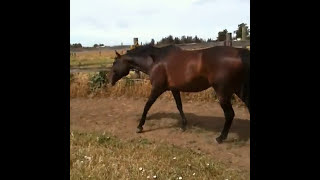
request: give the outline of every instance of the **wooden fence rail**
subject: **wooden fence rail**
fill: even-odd
[[[196,43],[182,44],[178,44],[176,45],[182,48],[182,49],[191,50],[207,48],[217,46],[225,46],[225,45],[229,46],[247,48],[249,47],[250,49],[250,41],[246,40],[242,41],[232,41],[230,40],[231,38],[229,34],[228,34],[229,36],[227,40],[227,41],[208,42],[204,43]],[[70,73],[87,72],[91,72],[110,71],[111,67],[105,67],[103,68],[70,68]]]

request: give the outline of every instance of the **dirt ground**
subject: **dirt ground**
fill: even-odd
[[[142,113],[146,100],[141,98],[133,99],[121,98],[100,98],[86,99],[78,98],[70,100],[70,124],[71,130],[77,130],[89,132],[109,132],[118,137],[125,139],[130,139],[140,137],[156,142],[163,142],[194,150],[200,153],[208,154],[216,159],[236,168],[250,170],[250,115],[246,107],[240,107],[233,105],[235,113],[236,114],[227,140],[222,144],[217,144],[214,140],[220,133],[223,127],[224,121],[223,111],[218,103],[188,102],[183,102],[183,107],[188,123],[188,129],[184,132],[180,132],[178,123],[181,119],[174,101],[171,101],[158,99],[151,108],[148,114],[146,122],[144,126],[144,132],[139,134],[135,133],[137,125]]]

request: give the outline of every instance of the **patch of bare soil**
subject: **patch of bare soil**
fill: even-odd
[[[151,108],[148,114],[143,133],[137,134],[135,132],[143,110],[146,100],[141,98],[137,99],[130,99],[119,97],[121,98],[84,99],[78,98],[70,100],[70,122],[71,130],[77,130],[91,132],[109,132],[116,136],[125,139],[130,139],[139,137],[146,138],[155,142],[163,142],[172,144],[186,148],[190,148],[198,152],[207,154],[222,162],[241,169],[250,170],[250,115],[246,107],[240,107],[233,105],[234,110],[236,115],[230,130],[228,138],[223,144],[217,144],[214,140],[220,133],[223,127],[225,121],[223,111],[218,103],[188,102],[183,102],[183,107],[188,123],[187,131],[183,132],[179,131],[179,123],[181,118],[174,101],[171,101],[158,99]]]

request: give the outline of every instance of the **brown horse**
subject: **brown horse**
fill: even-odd
[[[214,88],[225,116],[225,123],[221,135],[215,139],[219,143],[226,139],[234,117],[234,111],[232,107],[231,100],[233,94],[237,94],[247,106],[250,113],[250,52],[246,49],[221,46],[198,50],[183,50],[176,46],[172,45],[161,48],[158,48],[151,45],[145,45],[129,51],[125,54],[121,55],[116,51],[117,56],[114,63],[109,78],[113,86],[118,80],[127,75],[131,69],[139,70],[149,75],[152,86],[151,94],[146,104],[139,124],[137,128],[137,133],[142,132],[148,111],[152,105],[161,94],[169,89],[172,92],[182,119],[181,128],[184,132],[187,122],[182,107],[180,92],[197,92],[205,90],[211,87]]]

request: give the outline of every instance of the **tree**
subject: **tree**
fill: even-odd
[[[208,38],[207,42],[212,42],[214,41],[210,38]]]
[[[192,43],[192,36],[187,36],[186,43]]]
[[[193,40],[193,43],[200,43],[202,41],[196,36],[198,35],[196,35]]]
[[[244,26],[248,26],[244,23],[242,23],[238,25],[238,29],[235,31],[233,32],[236,34],[236,38],[235,36],[236,40],[238,38],[242,38],[242,27]],[[247,29],[246,36],[249,40],[250,38],[250,29]]]
[[[174,43],[174,40],[172,35],[169,35],[168,38],[168,43],[170,44]]]
[[[104,44],[99,44],[100,47],[104,46]]]
[[[161,39],[157,44],[174,44],[174,40],[172,36],[173,35],[168,35],[170,36]]]
[[[150,44],[152,45],[156,44],[155,43],[154,39],[152,39]]]
[[[157,45],[162,44],[166,45],[169,44],[177,44],[192,43],[196,43],[207,42],[201,38],[200,39],[197,35],[193,38],[192,36],[181,36],[181,39],[178,38],[180,37],[174,37],[171,35],[167,36],[169,37],[162,38],[158,43],[157,41]]]
[[[180,42],[182,43],[186,43],[186,36],[182,36]]]
[[[93,44],[95,45],[92,47],[96,48],[100,45],[96,44]]]
[[[226,39],[226,35],[228,32],[226,28],[225,30],[218,32],[218,35],[217,40],[220,41],[225,41]]]
[[[181,40],[177,37],[175,37],[174,40],[174,44],[180,44],[181,42]]]
[[[76,43],[74,44],[73,44],[69,47],[74,48],[82,48],[82,47],[81,43]]]

